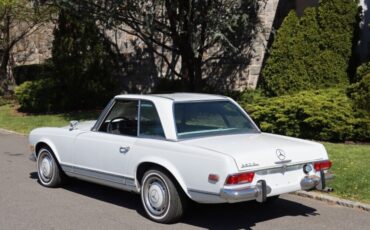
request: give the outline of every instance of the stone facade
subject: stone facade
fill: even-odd
[[[241,91],[247,88],[252,88],[252,89],[256,88],[258,80],[262,67],[267,47],[275,17],[279,1],[280,0],[268,0],[261,3],[260,19],[262,25],[262,29],[258,35],[253,46],[253,58],[249,66],[245,76],[240,79],[238,84],[236,88],[237,90]]]
[[[266,54],[267,49],[272,32],[276,23],[276,16],[283,18],[286,14],[287,10],[280,14],[277,11],[278,7],[291,5],[292,0],[261,0],[260,14],[261,28],[253,46],[252,57],[253,57],[248,67],[240,73],[232,86],[233,90],[243,91],[247,88],[256,88],[257,84]],[[12,57],[13,66],[21,65],[38,64],[45,62],[47,59],[51,58],[51,49],[52,45],[54,24],[47,24],[33,33],[17,45],[13,52]],[[131,56],[128,53],[137,51],[137,48],[141,49],[143,46],[138,39],[119,31],[115,32],[110,31],[115,39],[118,49],[127,57]],[[296,8],[300,10],[316,1],[317,0],[295,0]],[[150,76],[151,78],[156,77],[161,77],[163,71],[167,71],[162,66],[160,70],[157,70],[157,76]],[[160,60],[156,60],[155,65],[161,64]],[[282,4],[284,3],[289,3],[286,5]]]
[[[53,30],[55,25],[51,23],[48,23],[41,26],[36,30],[30,34],[27,38],[20,41],[16,45],[12,52],[11,59],[13,66],[37,64],[41,64],[45,62],[45,60],[51,58],[51,52],[53,37]]]

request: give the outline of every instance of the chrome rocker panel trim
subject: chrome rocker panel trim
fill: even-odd
[[[61,164],[62,169],[66,175],[72,177],[83,180],[119,189],[127,191],[131,191],[139,194],[139,190],[135,183],[135,179],[133,178],[117,175],[112,174],[89,169],[82,168],[80,167],[63,164]]]

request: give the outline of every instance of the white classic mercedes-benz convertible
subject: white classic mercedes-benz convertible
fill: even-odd
[[[157,95],[120,95],[111,100],[101,114],[97,121],[79,123],[72,120],[70,127],[56,128],[39,128],[32,131],[29,136],[32,152],[31,159],[37,161],[37,170],[40,183],[47,187],[58,187],[67,176],[102,184],[129,191],[140,193],[143,206],[149,218],[155,221],[165,223],[174,222],[180,218],[189,199],[201,203],[228,203],[255,200],[262,202],[275,198],[281,194],[301,190],[324,189],[326,180],[331,179],[332,175],[327,171],[331,166],[327,153],[322,144],[284,136],[262,133],[244,110],[233,100],[224,96],[183,93]]]

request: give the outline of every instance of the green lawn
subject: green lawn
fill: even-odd
[[[88,112],[78,112],[61,114],[43,115],[29,115],[17,112],[12,104],[8,104],[0,106],[0,128],[6,129],[14,131],[21,133],[28,134],[32,129],[45,126],[52,127],[59,127],[68,125],[70,120],[95,120],[99,115],[100,111]]]
[[[334,195],[347,199],[362,201],[370,203],[370,145],[346,144],[340,144],[324,143],[325,146],[333,163],[331,171],[337,177],[328,185],[334,189]]]
[[[334,195],[347,199],[363,201],[370,203],[370,145],[346,144],[342,144],[324,143],[325,146],[333,163],[332,171],[336,176],[335,180],[328,185],[334,188]],[[12,104],[7,104],[5,105],[0,105],[0,128],[11,130],[22,133],[27,134],[33,129],[37,127],[48,126],[67,126],[70,120],[89,120],[96,119],[100,112],[79,112],[62,114],[44,115],[28,115],[17,112]]]

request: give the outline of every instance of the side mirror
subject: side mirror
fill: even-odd
[[[70,126],[69,130],[71,131],[75,129],[79,122],[80,121],[75,120],[71,120],[73,121],[70,121]]]

